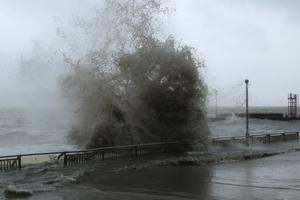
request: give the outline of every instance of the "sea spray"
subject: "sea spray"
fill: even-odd
[[[101,13],[108,12],[101,32],[107,30],[105,37],[100,39],[104,45],[97,50],[91,50],[83,60],[74,61],[71,56],[65,56],[65,61],[70,65],[70,73],[61,78],[61,86],[67,97],[77,104],[78,121],[69,134],[70,139],[79,145],[88,148],[145,143],[189,140],[195,149],[208,149],[209,131],[205,118],[205,101],[207,90],[200,73],[205,64],[197,58],[193,48],[182,45],[170,36],[165,38],[156,36],[154,19],[158,15],[164,13],[166,9],[161,8],[161,1],[129,1],[106,1],[106,7]],[[108,24],[113,24],[113,28],[107,28]]]
[[[20,189],[15,187],[11,185],[7,187],[3,192],[5,196],[5,197],[12,198],[27,198],[33,195],[33,192],[31,190],[27,189],[20,188]]]

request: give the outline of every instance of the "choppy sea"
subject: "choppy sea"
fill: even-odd
[[[300,199],[300,145],[299,141],[289,141],[264,144],[251,144],[249,148],[242,144],[225,147],[211,147],[208,152],[190,152],[182,154],[175,154],[155,155],[133,158],[117,159],[66,167],[58,163],[27,164],[20,170],[12,170],[0,171],[0,199],[79,199],[90,200],[97,199]],[[72,123],[72,113],[61,108],[32,108],[6,107],[0,109],[0,156],[32,153],[53,152],[72,150],[78,149],[65,137]],[[300,131],[300,121],[278,121],[255,119],[249,119],[249,134],[277,133],[295,131]],[[232,116],[222,121],[209,122],[211,137],[232,136],[245,136],[245,119]],[[224,107],[217,110],[213,108],[208,109],[208,117],[213,117],[216,113],[241,113],[246,111],[244,107]],[[250,108],[249,112],[287,112],[287,107],[260,107]]]

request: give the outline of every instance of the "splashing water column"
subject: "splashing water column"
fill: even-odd
[[[248,116],[249,118],[248,111],[248,86],[249,80],[247,79],[245,80],[246,86],[246,145],[248,148],[249,144],[249,129]]]

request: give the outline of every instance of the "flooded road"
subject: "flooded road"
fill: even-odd
[[[213,174],[209,184],[210,186],[212,199],[216,198],[225,199],[300,199],[300,151],[263,158],[253,159],[240,162],[216,165],[213,165],[210,171]]]
[[[214,149],[205,154],[198,153],[153,155],[149,156],[115,159],[92,163],[73,166],[66,166],[48,163],[26,166],[20,170],[2,172],[0,186],[3,190],[1,199],[11,199],[15,198],[32,200],[39,199],[49,200],[56,199],[68,199],[83,200],[106,199],[110,200],[122,199],[217,199],[300,199],[300,145],[299,141],[290,141],[292,142],[274,143],[247,147],[237,146]],[[24,191],[24,195],[17,194]],[[12,191],[11,196],[8,191]]]
[[[300,151],[262,158],[239,161],[238,162],[208,165],[187,166],[169,167],[156,169],[132,171],[119,173],[112,172],[108,173],[95,172],[86,174],[82,177],[78,179],[78,184],[96,188],[105,191],[110,191],[151,195],[156,195],[163,199],[163,197],[170,199],[174,198],[193,199],[274,199],[300,199]],[[150,200],[156,198],[148,196]]]
[[[107,160],[96,163],[64,167],[63,165],[50,163],[23,166],[21,170],[0,172],[0,200],[8,199],[49,200],[71,199],[84,200],[146,199],[263,199],[300,199],[300,150],[300,141],[290,141],[288,142],[278,142],[253,145],[246,147],[242,144],[221,148],[212,146],[208,152],[190,152],[184,155],[172,155],[168,154]],[[2,155],[56,151],[60,151],[76,149],[73,145],[68,143],[64,135],[68,128],[68,123],[57,117],[56,112],[48,111],[41,117],[35,117],[34,112],[6,109],[1,112],[2,116],[0,150]],[[250,134],[264,134],[278,132],[300,130],[300,121],[282,122],[278,121],[250,119]],[[209,125],[212,132],[212,137],[227,136],[244,136],[245,119],[233,117],[223,121],[211,122]],[[23,123],[14,123],[17,119]]]

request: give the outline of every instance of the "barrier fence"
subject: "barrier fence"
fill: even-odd
[[[82,150],[75,151],[53,152],[45,153],[27,154],[4,156],[0,156],[0,170],[21,169],[22,165],[36,163],[35,160],[40,159],[40,163],[43,162],[60,162],[66,165],[72,165],[90,162],[90,161],[103,160],[115,158],[140,156],[149,154],[164,153],[184,151],[187,151],[189,147],[189,143],[185,141],[186,142],[173,142],[157,143],[145,144],[122,146],[110,147],[106,147],[94,149]],[[257,135],[251,135],[249,139],[252,143],[258,142],[263,143],[280,141],[299,140],[299,132],[286,132],[284,133],[276,133]],[[236,137],[218,137],[212,139],[212,146],[218,145],[225,146],[229,145],[233,143],[242,143],[246,142],[246,136],[238,136]]]
[[[265,134],[257,135],[259,134],[253,135],[252,134],[249,138],[249,142],[256,143],[264,143],[271,142],[282,141],[299,140],[299,132],[285,132],[283,133],[277,133]],[[244,136],[238,136],[236,137],[221,137],[213,138],[212,143],[213,146],[218,145],[225,146],[229,145],[233,143],[242,143],[246,142],[246,137]]]
[[[27,164],[22,160],[27,160],[27,163],[33,163],[38,159],[41,159],[41,162],[46,162],[51,160],[53,162],[61,162],[65,165],[72,165],[89,162],[90,161],[103,160],[115,158],[139,156],[143,155],[159,153],[165,153],[182,151],[186,151],[188,148],[188,142],[166,142],[164,143],[157,143],[145,144],[122,146],[110,147],[106,147],[94,149],[82,150],[75,151],[55,152],[44,153],[28,154],[15,155],[5,156],[0,156],[0,170],[17,169],[21,169],[22,165]],[[31,157],[32,161],[29,161]]]

